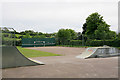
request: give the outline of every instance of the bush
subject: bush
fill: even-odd
[[[104,40],[106,41],[100,40],[90,40],[85,43],[84,41],[84,46],[103,46],[104,45],[116,47],[120,47],[120,40]],[[74,46],[72,45],[77,46],[82,46],[82,40],[71,40],[67,42],[65,42],[67,43],[63,45],[69,45]]]
[[[67,45],[82,45],[82,40],[70,40],[69,44]]]
[[[114,42],[112,46],[116,47],[120,47],[120,39],[118,40],[114,40]]]
[[[112,46],[113,41],[109,40],[105,41],[101,40],[90,40],[92,41],[87,41],[86,43],[87,47],[88,45],[91,46],[101,46],[105,45]]]
[[[109,46],[118,47],[120,46],[120,40],[104,40],[106,41],[100,40],[90,40],[92,41],[87,41],[86,44],[88,46],[101,46],[105,45]]]
[[[16,40],[16,46],[21,46],[22,45],[22,41],[20,40]]]

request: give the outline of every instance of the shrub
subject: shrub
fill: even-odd
[[[116,47],[120,47],[120,40],[104,40],[106,41],[102,40],[90,40],[86,42],[84,42],[84,46],[103,46],[104,45]],[[67,42],[63,45],[71,45],[78,46],[82,46],[82,40],[71,40]]]
[[[67,45],[82,45],[82,40],[70,40],[69,44]]]

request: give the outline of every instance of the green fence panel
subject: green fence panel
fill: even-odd
[[[22,38],[22,47],[35,47],[48,46],[55,46],[56,45],[56,41],[55,38]]]

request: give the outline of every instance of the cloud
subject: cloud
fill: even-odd
[[[45,0],[39,0],[39,2],[34,2],[38,0],[36,0],[31,2],[26,0],[26,2],[6,2],[1,5],[3,5],[2,8],[3,15],[1,16],[3,17],[2,20],[4,26],[9,26],[14,28],[18,31],[22,31],[26,29],[31,29],[37,31],[48,32],[56,32],[58,29],[63,28],[70,28],[75,30],[76,31],[82,31],[81,27],[85,21],[85,20],[91,13],[96,12],[100,13],[104,18],[104,19],[107,23],[111,25],[111,30],[117,31],[118,23],[117,24],[118,17],[117,4],[117,0],[113,1],[114,0],[105,1],[97,0],[99,1],[91,0],[83,0],[85,1],[77,0],[49,0],[51,1]]]

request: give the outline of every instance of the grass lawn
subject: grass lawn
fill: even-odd
[[[41,51],[37,50],[28,49],[20,47],[17,47],[18,50],[25,56],[29,58],[32,57],[39,57],[52,56],[62,56],[60,54],[56,54],[48,52]]]

